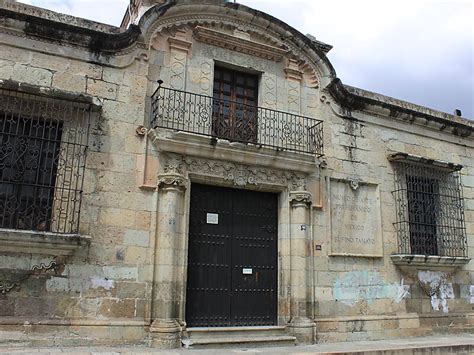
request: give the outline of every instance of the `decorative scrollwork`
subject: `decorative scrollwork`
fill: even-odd
[[[10,281],[8,280],[0,280],[0,293],[4,295],[12,290],[13,288],[18,287],[19,287],[19,283]]]
[[[290,194],[290,203],[295,207],[299,205],[303,205],[307,207],[311,206],[312,202],[312,196],[310,192],[306,191],[291,191]]]
[[[358,190],[360,181],[357,179],[353,179],[349,181],[349,184],[351,188],[353,191],[357,191]]]
[[[248,186],[267,185],[284,186],[292,190],[305,188],[305,174],[296,172],[265,168],[230,162],[202,158],[182,156],[168,153],[162,155],[163,167],[163,173],[159,175],[159,179],[160,183],[165,185],[184,186],[188,180],[186,178],[189,174],[220,179],[224,181],[231,182],[236,186],[243,187]]]
[[[41,275],[46,275],[49,271],[54,270],[55,273],[60,265],[57,261],[53,260],[49,264],[41,263],[38,265],[33,265],[30,270],[0,270],[0,294],[4,295],[15,289],[19,289],[21,286],[21,284],[34,275],[38,276]]]

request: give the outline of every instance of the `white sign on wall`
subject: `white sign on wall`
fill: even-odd
[[[219,223],[218,220],[219,218],[218,214],[212,213],[207,213],[207,224],[213,224],[217,225]]]

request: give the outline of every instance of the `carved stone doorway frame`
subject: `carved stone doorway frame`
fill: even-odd
[[[152,309],[153,322],[150,328],[153,345],[162,348],[180,347],[180,336],[186,329],[185,316],[189,221],[189,213],[192,182],[218,186],[239,188],[278,193],[278,324],[288,326],[289,331],[297,337],[298,341],[306,343],[314,341],[314,323],[311,317],[311,308],[310,259],[311,255],[307,255],[311,238],[310,214],[311,206],[311,195],[305,188],[306,174],[293,171],[246,165],[233,162],[208,159],[161,152],[159,157],[160,165],[158,177],[158,212],[156,237]]]

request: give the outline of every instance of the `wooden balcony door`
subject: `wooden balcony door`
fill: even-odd
[[[258,126],[257,117],[258,87],[258,76],[253,74],[244,73],[225,68],[215,67],[214,76],[213,101],[213,112],[212,133],[215,137],[227,139],[233,141],[256,143]]]

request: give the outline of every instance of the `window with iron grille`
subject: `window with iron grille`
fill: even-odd
[[[396,203],[396,209],[397,219],[395,224],[398,235],[399,249],[400,254],[447,256],[454,257],[467,257],[467,239],[464,218],[464,209],[461,179],[459,172],[461,166],[449,164],[427,165],[423,164],[421,158],[418,162],[413,159],[413,161],[401,160],[394,160],[395,176],[395,189],[393,193]]]
[[[90,105],[34,95],[2,89],[0,93],[0,228],[53,232],[67,234],[78,234],[82,191],[90,118]]]

